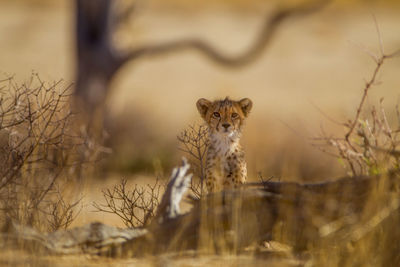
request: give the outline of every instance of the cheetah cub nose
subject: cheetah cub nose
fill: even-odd
[[[230,125],[229,123],[225,123],[221,125],[226,129],[227,129],[231,126]]]

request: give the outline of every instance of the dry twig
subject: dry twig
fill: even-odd
[[[80,167],[87,161],[84,151],[90,158],[90,154],[85,142],[89,139],[77,132],[74,123],[74,115],[71,111],[69,104],[71,92],[71,85],[65,86],[62,80],[52,83],[47,83],[41,80],[38,74],[33,74],[27,82],[20,84],[12,77],[8,77],[0,81],[0,143],[0,210],[3,218],[10,218],[21,223],[28,223],[37,227],[47,227],[46,223],[51,228],[68,226],[74,217],[74,208],[77,203],[68,204],[58,189],[71,174],[78,174]],[[48,224],[50,219],[58,222]],[[48,207],[53,207],[53,212],[49,211]]]
[[[120,184],[115,185],[112,190],[108,189],[103,190],[103,196],[105,200],[106,204],[98,204],[94,201],[93,205],[97,212],[105,212],[117,215],[127,227],[141,227],[146,226],[155,215],[161,195],[164,190],[158,179],[152,184],[148,184],[144,187],[137,185],[134,186],[132,190],[128,189],[127,180],[123,179]]]
[[[347,163],[353,176],[364,174],[379,174],[387,169],[399,169],[400,164],[397,147],[399,146],[399,131],[393,130],[389,122],[381,100],[379,110],[372,106],[369,118],[362,119],[361,115],[369,92],[376,83],[377,77],[385,61],[391,59],[399,55],[400,50],[390,54],[386,54],[383,47],[383,43],[378,25],[375,20],[379,43],[379,55],[375,54],[367,49],[366,53],[372,57],[376,64],[375,68],[371,76],[365,85],[354,119],[346,123],[341,124],[346,128],[346,132],[342,138],[327,136],[322,130],[322,137],[313,139],[321,150],[330,154],[332,153],[324,148],[323,145],[333,148],[338,152],[334,155]],[[380,152],[378,156],[376,152]],[[323,144],[318,143],[323,141]]]
[[[181,132],[177,138],[180,143],[179,149],[186,154],[189,158],[194,173],[197,179],[191,179],[191,183],[190,187],[193,194],[196,199],[200,199],[204,192],[205,166],[205,158],[207,150],[208,144],[208,127],[205,125],[190,125],[188,128]]]

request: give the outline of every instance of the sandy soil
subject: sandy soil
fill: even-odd
[[[267,259],[263,258],[255,258],[251,255],[233,256],[210,256],[194,257],[190,253],[187,255],[165,255],[157,257],[146,257],[139,259],[116,259],[93,256],[44,256],[32,255],[22,251],[5,251],[0,253],[0,265],[9,266],[53,266],[57,267],[76,266],[116,266],[114,267],[131,266],[139,267],[146,266],[169,266],[186,267],[209,266],[225,266],[229,267],[240,266],[265,266],[267,265],[273,267],[277,266],[284,267],[298,266],[302,262],[283,256],[271,257]]]

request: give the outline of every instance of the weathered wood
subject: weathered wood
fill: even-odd
[[[147,235],[149,240],[155,240],[150,244],[152,253],[158,253],[168,251],[179,251],[191,249],[219,252],[224,251],[237,252],[254,243],[269,240],[276,240],[291,245],[296,250],[303,250],[313,247],[339,241],[348,242],[348,232],[361,227],[384,209],[391,208],[385,213],[397,213],[399,208],[399,196],[396,190],[399,184],[399,174],[393,174],[389,176],[373,177],[347,177],[331,182],[312,184],[304,184],[281,182],[270,182],[254,184],[250,188],[213,194],[208,196],[197,204],[188,214],[180,216],[166,224],[160,224],[150,229]],[[123,245],[130,245],[131,241]]]
[[[82,252],[118,256],[135,256],[192,250],[211,253],[236,253],[251,245],[270,240],[276,240],[292,246],[296,251],[303,251],[311,248],[328,246],[358,240],[384,222],[388,226],[398,225],[400,219],[399,212],[400,202],[398,193],[400,173],[392,173],[388,176],[345,178],[330,182],[314,184],[304,184],[281,182],[270,182],[250,184],[239,190],[227,191],[208,195],[196,203],[190,212],[181,215],[175,204],[180,197],[173,197],[174,190],[167,190],[158,217],[147,229],[120,229],[96,223],[69,230],[46,234],[41,234],[29,228],[14,226],[13,231],[2,234],[2,240],[18,240],[23,243],[35,243],[34,249],[40,247],[52,252],[66,254]],[[183,186],[190,178],[186,175],[185,162],[182,167],[173,172],[170,188]]]
[[[159,206],[157,209],[157,213],[154,219],[155,223],[161,223],[167,220],[173,219],[181,214],[180,209],[180,203],[182,199],[190,184],[191,179],[193,175],[187,173],[190,167],[188,163],[186,158],[183,158],[182,166],[173,169],[171,177],[161,201]]]
[[[76,254],[83,253],[109,255],[113,254],[113,248],[130,240],[139,238],[147,233],[147,229],[122,229],[115,227],[106,225],[99,222],[94,222],[87,225],[66,230],[61,230],[51,233],[43,234],[29,227],[20,225],[10,222],[6,228],[8,232],[1,234],[1,242],[4,247],[20,246],[28,250],[35,252],[40,252],[58,254]]]

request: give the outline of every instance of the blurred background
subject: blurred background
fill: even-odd
[[[195,104],[198,98],[217,99],[229,96],[234,99],[249,98],[253,100],[254,106],[245,126],[242,140],[248,164],[249,179],[256,181],[260,175],[286,181],[319,181],[345,176],[348,170],[336,159],[311,146],[311,138],[321,135],[321,129],[330,134],[344,133],[342,127],[331,122],[327,117],[343,122],[354,117],[366,79],[370,78],[376,64],[364,50],[379,51],[379,41],[373,16],[376,16],[386,52],[400,48],[400,3],[394,0],[368,1],[334,1],[325,8],[306,17],[291,19],[282,25],[263,55],[250,65],[237,69],[229,69],[216,65],[198,53],[186,51],[155,58],[145,58],[126,64],[112,80],[110,93],[106,99],[107,115],[111,122],[106,145],[112,149],[112,153],[105,155],[100,171],[94,176],[103,183],[91,188],[94,194],[121,177],[126,177],[139,182],[144,177],[153,177],[157,171],[167,176],[182,156],[176,136],[191,124],[201,122]],[[231,55],[246,49],[256,36],[265,16],[279,6],[296,4],[300,1],[225,0],[201,1],[167,0],[136,1],[134,13],[121,24],[113,35],[114,44],[122,50],[151,42],[162,42],[188,37],[199,37]],[[5,75],[14,75],[17,80],[24,81],[35,71],[46,81],[63,79],[69,83],[75,82],[76,64],[75,31],[75,1],[67,0],[1,0],[0,5],[0,72]],[[389,119],[395,119],[395,107],[400,101],[400,60],[387,61],[378,79],[381,83],[371,90],[366,104],[376,104],[383,96]],[[86,204],[92,201],[92,194],[88,190]],[[120,0],[121,8],[132,1]]]

